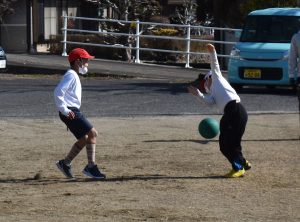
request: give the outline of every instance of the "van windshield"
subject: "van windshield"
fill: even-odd
[[[293,34],[294,34],[300,30],[300,17],[294,16],[252,16],[247,17],[245,25],[241,35],[240,42],[258,42],[279,43],[290,43]]]

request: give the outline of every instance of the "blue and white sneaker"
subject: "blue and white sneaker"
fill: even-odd
[[[71,170],[71,165],[68,165],[64,163],[64,160],[60,160],[56,162],[56,165],[61,172],[68,178],[74,178],[74,177]]]
[[[97,166],[98,165],[95,165],[91,167],[90,167],[87,165],[82,172],[87,176],[95,179],[105,179],[106,177],[106,175],[101,173]]]

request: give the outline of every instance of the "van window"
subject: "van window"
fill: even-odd
[[[272,16],[248,16],[239,42],[258,42],[267,43],[265,42],[272,43],[290,43],[293,34],[299,31],[300,27],[300,17],[294,16]]]

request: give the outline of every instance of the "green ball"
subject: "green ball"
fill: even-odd
[[[198,129],[201,136],[207,139],[211,139],[215,137],[219,134],[219,125],[218,121],[212,118],[204,118],[199,124]]]

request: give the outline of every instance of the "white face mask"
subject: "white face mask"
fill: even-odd
[[[83,67],[79,67],[79,73],[83,75],[87,74],[88,70],[89,69],[85,66],[81,66]]]
[[[83,75],[87,74],[88,70],[87,66],[86,66],[82,64],[82,59],[81,62],[81,67],[79,67],[79,73]]]

